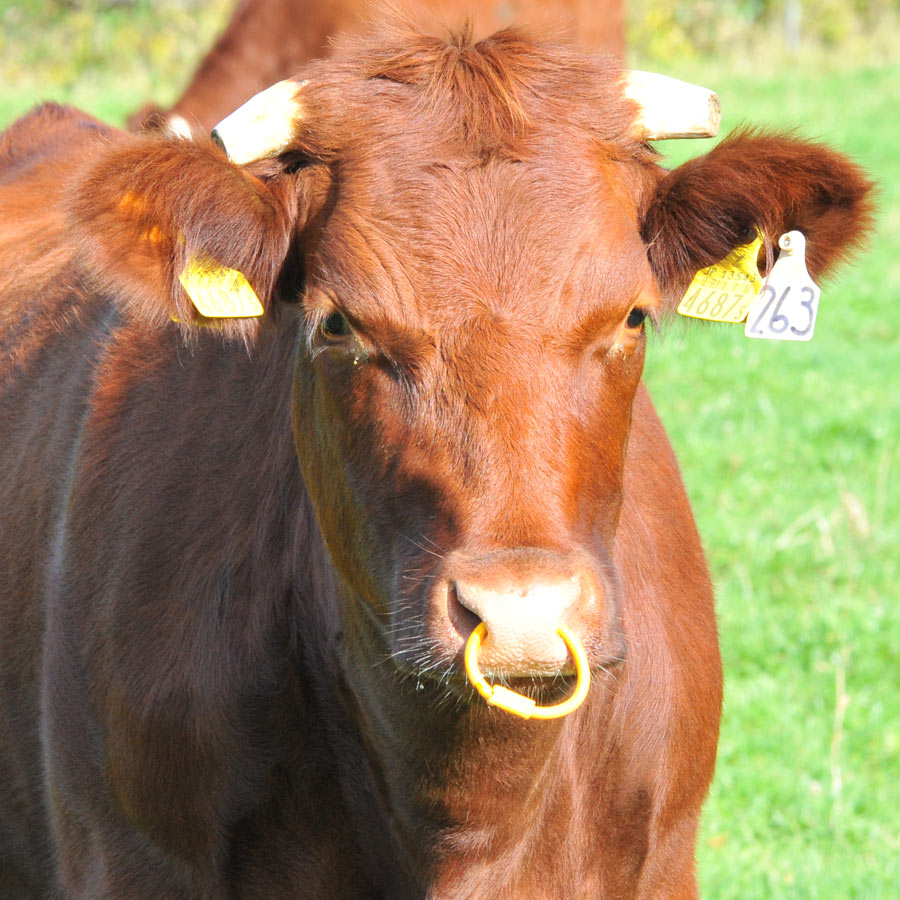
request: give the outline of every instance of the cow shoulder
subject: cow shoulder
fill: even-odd
[[[38,306],[45,307],[50,303],[48,297],[59,293],[75,253],[66,237],[64,202],[65,187],[76,175],[85,158],[110,139],[114,131],[79,109],[48,103],[37,107],[7,128],[0,136],[0,208],[3,222],[0,234],[0,329],[7,342],[11,331],[17,335],[24,322],[31,320],[30,330],[34,329],[33,317]]]
[[[35,167],[50,161],[56,166],[69,167],[87,147],[111,135],[114,130],[88,114],[76,108],[53,103],[45,103],[38,106],[8,127],[0,136],[0,186],[32,173]]]

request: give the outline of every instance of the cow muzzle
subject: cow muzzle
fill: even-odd
[[[481,583],[477,580],[457,580],[454,585],[456,599],[463,608],[475,614],[484,624],[487,633],[481,653],[480,663],[486,673],[498,672],[508,675],[554,673],[564,670],[568,659],[568,650],[557,630],[570,610],[576,608],[583,592],[583,586],[576,575],[561,579],[543,578],[527,581],[511,581],[496,583]]]
[[[447,584],[448,615],[458,634],[465,639],[480,622],[484,624],[485,634],[479,650],[479,666],[486,676],[507,678],[528,677],[548,677],[575,673],[574,659],[559,632],[560,626],[566,626],[574,635],[601,630],[605,593],[598,577],[589,567],[552,552],[526,548],[492,553],[481,558],[453,562]]]

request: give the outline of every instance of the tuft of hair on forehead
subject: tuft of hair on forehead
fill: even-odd
[[[425,35],[414,35],[407,45],[374,60],[366,73],[368,77],[416,86],[420,90],[422,104],[434,111],[444,106],[461,128],[466,142],[478,155],[488,156],[514,149],[519,139],[525,136],[531,123],[520,93],[528,82],[524,63],[535,48],[519,30],[509,29],[473,44],[471,24],[467,24],[463,30],[450,34],[446,40]]]
[[[459,151],[482,161],[495,157],[517,159],[527,152],[527,143],[538,129],[576,129],[603,143],[618,145],[617,156],[646,156],[646,149],[629,137],[637,107],[623,96],[620,64],[613,56],[583,54],[566,41],[534,37],[525,29],[514,25],[475,43],[471,22],[459,29],[437,37],[402,24],[381,25],[370,33],[341,39],[331,60],[309,67],[310,87],[319,82],[324,91],[318,95],[330,109],[317,123],[325,128],[317,136],[307,131],[308,149],[316,156],[317,137],[335,155],[344,139],[359,139],[351,131],[370,116],[410,115],[430,124],[434,139],[453,143]],[[380,85],[400,85],[408,90],[404,113],[394,102],[379,111]],[[337,106],[343,106],[344,129],[336,121]],[[329,102],[325,93],[332,91],[337,102]],[[320,105],[311,97],[313,108]]]

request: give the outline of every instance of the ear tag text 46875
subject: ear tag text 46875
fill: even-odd
[[[805,260],[806,239],[800,231],[790,231],[779,238],[780,254],[772,268],[758,297],[749,311],[745,328],[745,336],[752,338],[797,341],[809,341],[813,336],[820,291],[809,275]]]
[[[751,243],[735,248],[720,262],[698,271],[677,308],[678,314],[714,321],[738,324],[743,321],[762,286],[762,280],[758,270],[757,259],[763,240],[762,233],[757,229],[757,236]]]
[[[264,310],[255,292],[245,276],[240,271],[226,267],[211,259],[200,256],[193,256],[188,261],[179,277],[180,282],[200,315],[211,318],[254,317],[263,315]]]

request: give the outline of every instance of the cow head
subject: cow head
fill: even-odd
[[[563,621],[580,636],[594,665],[614,664],[625,652],[617,617],[621,600],[613,559],[633,401],[643,369],[646,324],[671,309],[696,270],[722,258],[759,226],[770,244],[791,228],[805,231],[813,273],[818,275],[855,243],[866,225],[868,182],[849,161],[822,147],[779,135],[741,134],[670,173],[661,169],[614,62],[539,43],[511,30],[475,45],[416,36],[357,46],[327,62],[315,63],[279,93],[290,111],[232,120],[219,138],[258,128],[267,150],[232,165],[213,144],[124,137],[92,163],[71,199],[89,270],[133,311],[162,321],[173,315],[187,331],[199,320],[177,277],[197,252],[243,272],[267,308],[265,319],[212,322],[249,342],[266,322],[299,330],[293,403],[296,446],[307,487],[363,650],[418,674],[458,675],[462,645],[480,619],[488,626],[482,667],[502,676],[555,676],[571,669],[555,626]]]

